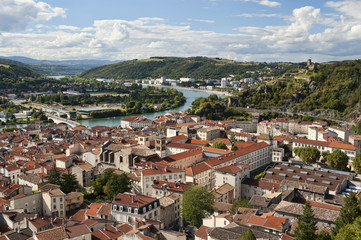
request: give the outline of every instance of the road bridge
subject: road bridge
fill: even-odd
[[[71,128],[81,125],[81,124],[75,121],[63,118],[52,114],[46,113],[47,118],[53,120],[53,122],[57,124],[61,124],[62,123],[67,125],[71,127]]]

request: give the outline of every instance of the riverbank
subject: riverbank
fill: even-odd
[[[227,92],[212,90],[206,90],[194,88],[183,87],[177,86],[163,85],[147,84],[143,84],[142,82],[142,86],[150,86],[162,88],[172,88],[182,90],[188,90],[202,92],[213,94],[219,95],[232,96],[232,94]]]

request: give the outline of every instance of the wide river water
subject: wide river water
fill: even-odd
[[[193,101],[200,97],[207,97],[213,94],[208,92],[203,92],[191,90],[176,89],[179,91],[181,91],[186,98],[186,101],[184,105],[177,108],[158,112],[141,114],[136,114],[139,115],[143,115],[150,119],[154,119],[157,116],[163,115],[168,112],[181,111],[187,110],[191,106]],[[122,119],[128,116],[121,116],[117,117],[101,118],[94,119],[90,119],[78,120],[78,122],[85,126],[93,127],[96,126],[119,126],[120,124],[121,119]],[[218,97],[224,97],[224,95],[218,95]]]

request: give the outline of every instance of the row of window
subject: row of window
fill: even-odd
[[[113,210],[116,211],[126,212],[131,213],[138,214],[139,211],[138,208],[134,208],[130,207],[119,206],[115,204],[113,206]],[[151,204],[149,205],[148,206],[148,211],[151,211],[153,207]],[[147,207],[143,207],[143,213],[147,212]],[[157,208],[157,202],[154,203],[154,208]]]

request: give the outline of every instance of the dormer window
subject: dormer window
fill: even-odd
[[[122,211],[123,211],[123,206],[120,206],[119,210]]]
[[[128,212],[131,213],[132,212],[132,208],[130,207],[128,207]]]
[[[155,208],[157,208],[157,202],[155,202],[154,205]]]
[[[134,209],[134,213],[137,214],[138,214],[138,209],[136,209],[138,208]]]
[[[116,211],[117,209],[117,205],[113,205],[113,210]]]
[[[149,205],[149,210],[152,210],[152,205]]]
[[[143,207],[143,213],[147,212],[146,211],[146,207]]]

